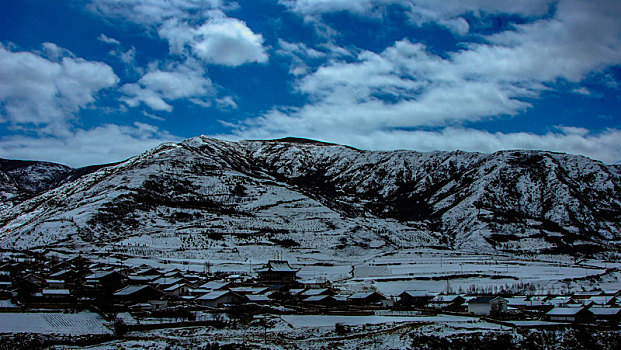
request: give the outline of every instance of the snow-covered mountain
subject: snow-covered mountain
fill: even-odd
[[[506,151],[487,154],[461,152],[363,151],[344,146],[292,138],[273,141],[252,141],[230,142],[204,137],[196,137],[180,143],[168,143],[126,161],[67,178],[72,169],[58,170],[60,181],[53,175],[33,177],[24,169],[21,183],[32,183],[33,195],[50,187],[46,192],[0,210],[0,248],[26,248],[60,245],[81,247],[112,244],[116,246],[158,246],[179,249],[207,249],[215,246],[242,247],[281,246],[350,251],[354,249],[376,249],[393,250],[402,247],[429,245],[481,251],[586,252],[615,249],[621,238],[621,173],[620,168],[579,156],[537,151]],[[9,193],[5,174],[11,174],[1,163],[0,174],[3,193]]]
[[[6,205],[15,202],[20,202],[24,200],[46,191],[56,186],[71,173],[72,169],[66,166],[47,162],[25,161],[0,159],[0,200]]]
[[[64,165],[49,162],[14,160],[0,158],[0,209],[4,209],[56,187],[65,182],[71,181],[104,167],[114,165],[114,164],[97,165],[74,169]]]

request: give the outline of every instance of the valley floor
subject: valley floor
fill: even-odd
[[[110,323],[108,330],[97,333],[98,338],[77,341],[71,334],[55,340],[53,331],[29,333],[12,328],[2,331],[0,348],[18,348],[28,344],[28,348],[53,348],[129,349],[133,348],[172,349],[315,349],[333,348],[356,349],[468,349],[499,348],[503,349],[534,348],[615,349],[621,346],[621,332],[615,327],[546,322],[539,318],[512,327],[504,323],[470,315],[396,310],[388,308],[371,310],[363,315],[350,313],[346,315],[290,313],[281,309],[277,314],[259,314],[244,322],[231,319],[221,329],[211,326],[166,328],[149,330],[132,330],[120,337],[113,334]],[[336,256],[327,252],[298,250],[294,249],[277,251],[256,247],[238,247],[237,251],[205,252],[142,248],[142,252],[113,251],[106,247],[82,253],[89,259],[104,265],[137,268],[145,264],[155,268],[200,273],[253,276],[258,267],[275,257],[289,261],[303,282],[331,280],[334,288],[344,294],[377,291],[393,301],[405,290],[420,290],[432,293],[482,295],[486,294],[561,295],[590,291],[621,291],[621,262],[608,259],[579,260],[566,256],[512,256],[481,254],[425,248],[405,249],[395,252],[380,250],[350,251],[345,255]],[[76,255],[71,250],[53,249],[45,253],[61,260]],[[52,321],[66,324],[65,316],[58,316]],[[100,320],[89,315],[89,320],[100,326]]]

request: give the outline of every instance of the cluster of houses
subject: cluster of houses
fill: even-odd
[[[579,292],[566,296],[539,295],[527,296],[478,296],[456,295],[436,295],[423,291],[404,291],[399,297],[402,304],[448,312],[452,311],[477,315],[492,316],[503,316],[503,318],[518,318],[543,319],[553,322],[568,322],[591,323],[596,321],[618,323],[621,319],[621,291],[601,291]]]
[[[12,254],[0,264],[0,312],[30,310],[36,308],[95,308],[103,312],[120,312],[129,311],[136,315],[150,315],[178,310],[206,310],[221,311],[236,305],[251,305],[271,308],[284,307],[290,312],[315,312],[393,309],[441,312],[549,320],[556,322],[575,322],[592,323],[598,321],[617,323],[621,320],[621,299],[619,291],[574,293],[570,296],[477,296],[436,294],[420,290],[406,290],[396,296],[385,296],[375,291],[348,293],[339,290],[328,281],[300,281],[297,276],[298,271],[283,260],[271,260],[264,266],[256,270],[256,277],[189,272],[176,269],[157,269],[146,265],[132,267],[93,263],[81,256],[62,261],[27,255]],[[242,310],[252,310],[248,306]]]

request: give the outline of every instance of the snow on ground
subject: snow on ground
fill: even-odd
[[[334,328],[337,323],[354,326],[381,324],[390,324],[408,322],[443,324],[450,325],[454,327],[484,329],[500,329],[500,325],[490,323],[482,321],[478,318],[447,315],[429,316],[382,316],[378,315],[364,316],[321,315],[284,315],[280,318],[292,327],[297,329],[304,328],[326,328],[324,327]]]
[[[547,294],[548,292],[561,294],[571,291],[601,289],[621,289],[621,272],[609,269],[617,265],[613,263],[594,260],[579,262],[568,256],[540,256],[539,260],[528,257],[515,257],[421,248],[413,249],[403,249],[397,252],[387,253],[382,249],[346,250],[340,253],[315,249],[287,248],[263,245],[249,245],[232,247],[223,246],[205,251],[182,251],[151,248],[144,248],[138,256],[124,260],[111,261],[109,257],[114,251],[108,249],[101,251],[107,262],[116,262],[134,266],[144,264],[161,268],[177,268],[184,271],[205,271],[252,275],[267,261],[278,257],[289,261],[292,266],[299,269],[298,275],[301,280],[330,280],[346,292],[376,289],[387,296],[396,296],[405,290],[417,289],[435,293],[450,291],[455,292],[492,292],[505,288],[517,288],[525,284],[531,285],[530,293]]]
[[[73,336],[86,335],[99,335],[110,334],[113,332],[105,326],[105,321],[98,314],[90,312],[66,313],[57,313],[52,312],[48,313],[0,313],[0,334],[5,333],[29,333],[48,334],[69,335]]]
[[[94,349],[117,349],[140,348],[165,349],[206,347],[210,344],[243,344],[251,348],[270,349],[323,349],[328,348],[351,349],[397,349],[411,347],[410,332],[434,332],[438,334],[448,334],[497,331],[503,329],[500,325],[489,323],[474,317],[445,315],[429,316],[343,316],[313,315],[257,315],[252,322],[238,327],[219,329],[207,327],[195,327],[171,329],[162,329],[140,332],[131,332],[126,340],[108,342],[89,348]],[[335,326],[337,322],[347,326],[347,333],[337,334]]]

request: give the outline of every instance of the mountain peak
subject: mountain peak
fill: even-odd
[[[351,146],[334,143],[305,138],[295,137],[284,137],[282,138],[273,139],[255,140],[248,140],[246,141],[255,142],[280,143],[287,143],[303,145],[323,146],[332,147],[330,146],[346,147],[350,149],[358,150]]]

